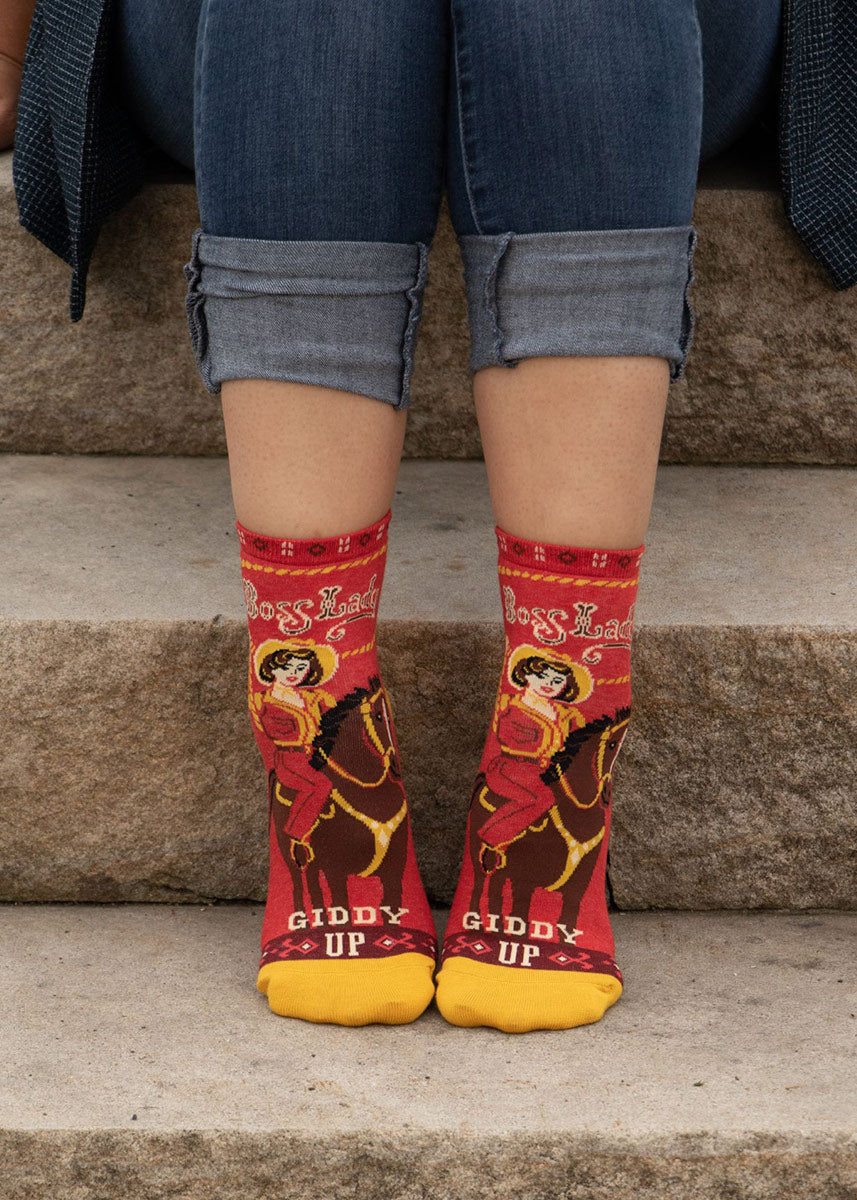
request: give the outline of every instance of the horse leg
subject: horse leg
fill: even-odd
[[[560,920],[571,933],[577,920],[583,896],[592,878],[598,858],[599,847],[595,847],[584,855],[573,872],[571,877],[562,889],[563,906]]]
[[[298,877],[297,887],[299,888],[298,895],[302,895],[301,876],[305,876],[310,900],[310,908],[323,910],[323,920],[326,920],[326,904],[321,885],[319,868],[317,864],[317,860],[313,860],[303,871],[298,871]],[[314,919],[310,918],[312,924]]]
[[[529,907],[534,885],[532,881],[526,877],[528,868],[534,860],[533,848],[525,843],[539,835],[528,833],[521,842],[516,843],[507,850],[507,873],[511,881],[511,891],[512,901],[509,915],[520,918],[526,923],[529,918]]]
[[[268,799],[269,827],[272,820],[277,845],[296,889],[295,894],[296,901],[300,900],[301,896],[300,881],[300,871],[293,860],[291,852],[291,840],[285,832],[285,823],[290,807],[277,798],[278,779],[276,771],[272,769],[269,773],[268,780]]]
[[[272,768],[268,773],[268,785],[267,789],[268,809],[268,814],[269,824],[274,808],[275,801],[276,775],[276,771]]]
[[[489,874],[486,898],[486,913],[495,915],[500,919],[503,909],[503,891],[505,882],[509,875],[508,870],[504,868],[495,870]],[[499,929],[502,923],[497,923]]]
[[[472,811],[469,817],[469,836],[468,840],[469,852],[473,873],[473,885],[469,909],[475,912],[479,912],[485,879],[485,873],[480,863],[479,857],[481,842],[476,832],[477,822]]]
[[[387,907],[397,910],[402,907],[402,896],[405,866],[408,846],[407,829],[404,823],[395,830],[377,873],[382,882],[383,904]]]
[[[319,873],[324,873],[330,895],[330,906],[349,909],[347,879],[349,872],[355,869],[345,857],[351,844],[350,831],[346,825],[351,820],[336,810],[335,815],[328,819],[321,819],[309,837],[309,846],[314,856],[305,870],[313,907],[322,907],[325,903]],[[335,869],[327,870],[326,865],[335,862]]]
[[[339,856],[336,870],[325,874],[328,883],[331,899],[331,905],[343,908],[350,913],[347,880],[349,872],[349,865]],[[331,843],[336,839],[337,847],[341,852],[343,848],[341,844],[342,831],[335,828],[330,833]],[[323,871],[323,864],[329,858],[317,850]],[[326,839],[326,829],[324,834],[316,835],[321,846]],[[316,864],[313,863],[310,868],[311,871]]]
[[[277,773],[272,769],[268,774],[268,815],[269,853],[273,854],[275,846],[288,874],[291,897],[291,912],[301,908],[303,904],[300,872],[292,860],[290,852],[290,840],[285,835],[282,828],[282,813],[284,806],[276,799]]]

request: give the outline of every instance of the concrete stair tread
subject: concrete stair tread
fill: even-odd
[[[584,1172],[593,1190],[574,1194],[599,1197],[647,1170],[646,1196],[699,1195],[725,1172],[733,1187],[717,1195],[768,1197],[763,1182],[790,1178],[794,1197],[854,1194],[846,1190],[813,1191],[820,1179],[847,1181],[857,1166],[857,1095],[853,1086],[857,914],[620,914],[613,918],[619,958],[627,977],[626,993],[600,1023],[581,1029],[514,1036],[487,1029],[461,1030],[448,1025],[433,1006],[412,1026],[347,1029],[275,1017],[254,988],[261,906],[40,905],[3,907],[0,934],[4,967],[0,1042],[7,1075],[0,1101],[0,1143],[7,1151],[0,1197],[29,1197],[37,1182],[53,1182],[72,1157],[76,1170],[53,1195],[156,1195],[141,1185],[167,1168],[177,1196],[210,1196],[213,1142],[224,1139],[223,1195],[248,1152],[256,1156],[244,1197],[268,1195],[261,1185],[280,1179],[283,1196],[318,1196],[339,1172],[340,1187],[359,1166],[363,1196],[543,1196]],[[110,1164],[112,1191],[78,1190],[104,1170]],[[602,1192],[600,1154],[613,1156]]]
[[[0,455],[0,531],[6,562],[0,585],[0,617],[30,621],[243,620],[238,551],[226,461],[202,458]],[[637,609],[637,626],[791,626],[857,630],[857,597],[852,586],[857,552],[857,469],[662,465],[659,472]],[[408,460],[400,469],[381,614],[383,621],[500,622],[492,515],[483,463]]]

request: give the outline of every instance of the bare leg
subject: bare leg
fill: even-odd
[[[509,533],[532,540],[613,549],[633,547],[643,542],[650,514],[669,382],[669,367],[666,358],[629,356],[625,357],[542,357],[522,360],[515,368],[488,366],[474,375],[474,394],[496,523]]]
[[[358,529],[377,521],[390,507],[402,451],[407,413],[373,397],[306,384],[262,379],[224,380],[221,393],[226,432],[233,500],[238,520],[249,529],[268,536],[301,538],[330,536]]]

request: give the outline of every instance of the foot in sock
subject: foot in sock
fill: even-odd
[[[241,548],[241,566],[250,637],[247,697],[255,735],[268,774],[269,886],[262,930],[262,953],[257,985],[277,1014],[346,1025],[408,1023],[420,1015],[432,1000],[436,949],[434,925],[417,866],[389,696],[381,679],[376,653],[376,624],[387,550],[390,510],[378,522],[346,535],[313,539],[280,539],[255,534],[236,521]]]
[[[631,705],[630,656],[634,606],[643,545],[627,550],[597,550],[516,539],[495,526],[505,637],[505,654],[491,724],[471,797],[464,859],[443,944],[436,1002],[446,1020],[460,1026],[488,1025],[510,1032],[565,1028],[597,1021],[622,993],[622,976],[616,965],[605,894],[605,873],[611,814],[612,770],[628,726]]]

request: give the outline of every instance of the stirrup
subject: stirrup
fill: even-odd
[[[315,858],[315,853],[310,843],[290,836],[290,853],[293,863],[301,870],[305,870]],[[302,864],[298,863],[295,857],[295,847],[298,845],[302,846],[307,852],[307,858],[306,862]]]
[[[506,868],[507,860],[505,851],[492,846],[482,841],[479,853],[479,865],[485,874],[489,875],[495,872]],[[494,867],[489,870],[485,867],[484,856],[486,850],[490,850],[499,858]]]

